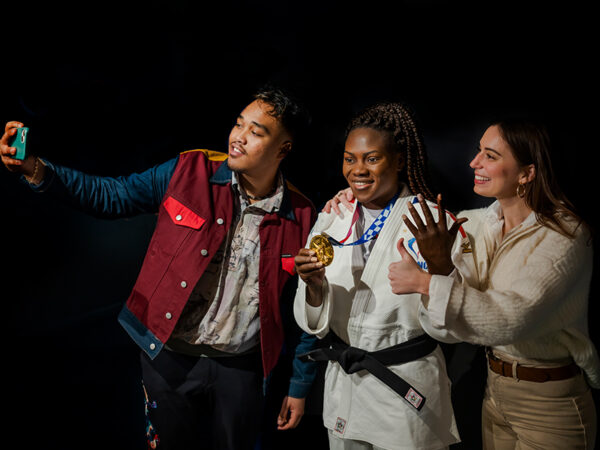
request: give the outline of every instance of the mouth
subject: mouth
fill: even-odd
[[[374,182],[373,180],[354,180],[350,182],[350,183],[352,187],[359,191],[368,189]]]
[[[245,154],[245,152],[242,148],[242,147],[237,144],[230,144],[229,151],[229,156],[234,158],[237,157],[241,156]]]
[[[491,180],[491,178],[475,174],[474,181],[475,184],[483,184]]]

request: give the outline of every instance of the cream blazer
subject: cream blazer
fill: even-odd
[[[600,360],[595,346],[589,337],[587,312],[592,272],[593,251],[589,235],[582,226],[577,229],[574,238],[569,238],[546,226],[539,225],[533,212],[518,226],[502,237],[503,213],[497,201],[485,209],[465,211],[459,215],[470,218],[463,226],[471,238],[473,253],[466,259],[458,258],[455,262],[457,272],[454,277],[434,275],[430,283],[428,309],[422,312],[429,316],[428,332],[476,344],[487,345],[515,359],[525,361],[546,362],[548,366],[566,364],[572,360],[583,370],[590,385],[595,388],[600,388]],[[469,279],[464,279],[463,274],[469,274]]]

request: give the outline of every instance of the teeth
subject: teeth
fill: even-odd
[[[355,181],[354,184],[359,186],[363,186],[371,183],[369,182],[363,182]]]
[[[478,175],[475,175],[475,179],[479,181],[488,181],[491,179],[489,178]]]

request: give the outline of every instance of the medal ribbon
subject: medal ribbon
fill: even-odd
[[[361,237],[353,243],[344,243],[350,236],[354,225],[358,219],[360,204],[357,203],[350,228],[345,238],[340,241],[337,241],[329,236],[328,239],[332,245],[339,246],[350,246],[362,244],[371,240],[377,237],[389,215],[399,195],[398,192],[390,201]]]

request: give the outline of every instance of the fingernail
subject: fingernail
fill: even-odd
[[[420,201],[424,199],[423,198],[422,194],[418,193],[420,194],[417,194],[417,197]]]

